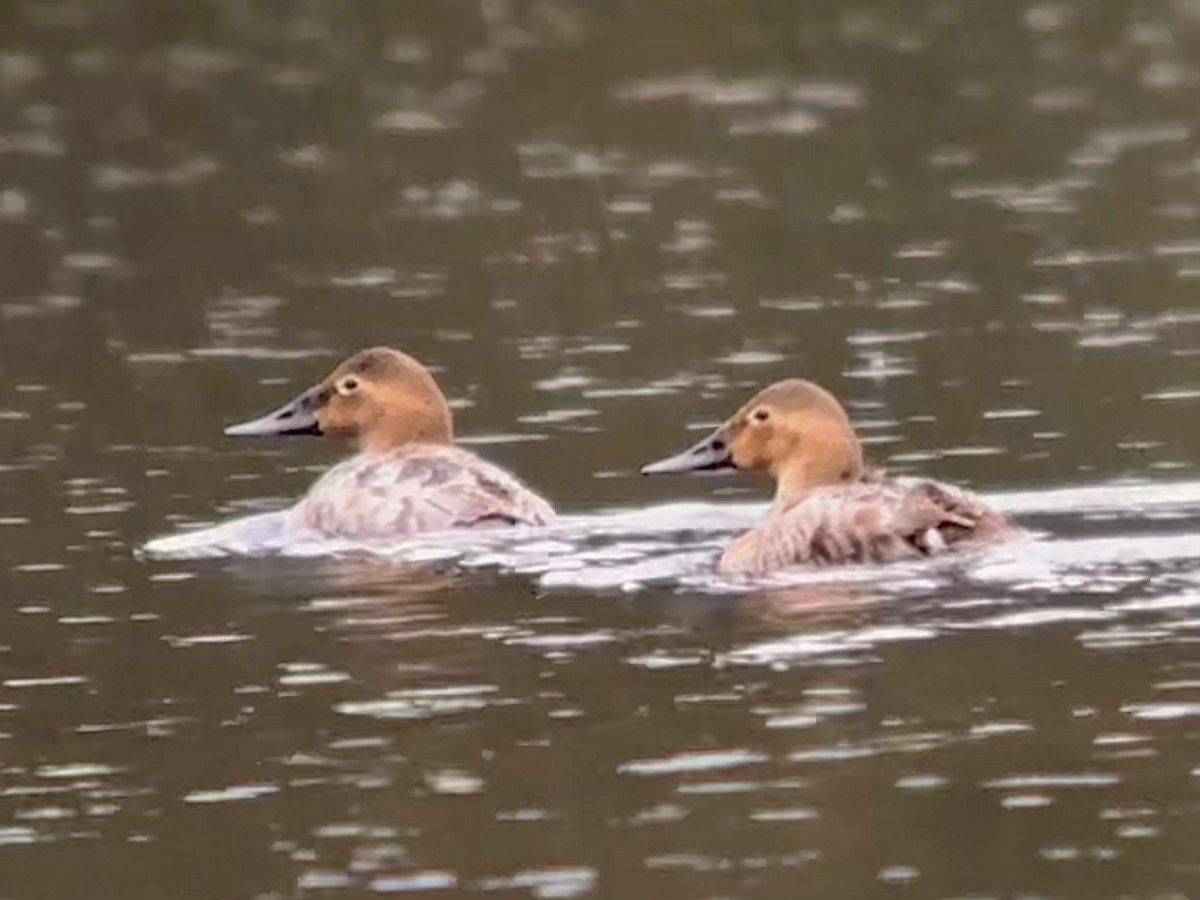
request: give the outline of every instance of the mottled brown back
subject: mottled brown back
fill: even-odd
[[[773,511],[761,526],[739,537],[725,552],[718,567],[721,574],[761,575],[793,565],[833,565],[851,563],[881,563],[926,557],[953,550],[999,542],[1019,533],[1011,521],[968,492],[931,481],[870,476],[852,484],[831,486],[812,490],[788,507]]]
[[[393,452],[361,454],[336,465],[321,478],[291,512],[303,525],[329,536],[356,539],[402,538],[422,533],[458,528],[500,525],[546,525],[556,518],[550,505],[514,477],[472,453],[452,446],[414,445]]]

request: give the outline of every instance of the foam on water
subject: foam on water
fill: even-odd
[[[917,563],[794,570],[751,584],[718,579],[713,573],[718,554],[734,535],[754,525],[765,512],[762,503],[686,502],[568,516],[552,527],[440,533],[407,540],[365,543],[333,540],[291,526],[284,513],[265,513],[148,542],[143,553],[155,560],[254,557],[347,559],[364,558],[407,566],[454,564],[464,570],[493,569],[533,577],[543,588],[633,591],[657,584],[708,592],[741,592],[771,588],[831,587],[876,595],[927,594],[965,579],[983,590],[994,589],[1025,596],[1085,591],[1115,596],[1152,578],[1174,597],[1200,585],[1200,568],[1194,564],[1200,506],[1200,481],[1166,484],[1109,484],[989,495],[988,500],[1031,529],[1029,538],[982,553]]]

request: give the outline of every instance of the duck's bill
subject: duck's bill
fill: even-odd
[[[242,423],[228,426],[224,429],[224,434],[230,436],[262,437],[296,435],[318,435],[322,433],[316,412],[319,407],[318,396],[320,388],[310,390],[265,416]]]
[[[730,450],[720,430],[680,453],[643,466],[640,470],[642,474],[671,474],[695,472],[718,472],[736,469]]]

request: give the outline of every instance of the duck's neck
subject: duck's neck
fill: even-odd
[[[863,477],[865,469],[860,448],[856,442],[843,453],[823,455],[794,460],[775,469],[776,491],[771,512],[782,512],[801,500],[812,490],[833,485],[854,483]]]
[[[448,410],[442,412],[435,410],[417,410],[379,422],[361,432],[358,439],[358,450],[368,453],[388,453],[416,444],[449,445],[453,443],[452,423]]]

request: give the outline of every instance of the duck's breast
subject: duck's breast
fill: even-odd
[[[949,550],[1002,540],[1018,531],[1005,517],[968,492],[932,481],[912,479],[884,479],[877,481],[822,488],[810,492],[786,509],[773,511],[763,525],[739,537],[724,553],[720,565],[721,573],[759,575],[796,564],[825,565],[852,563],[881,563],[934,555]]]
[[[441,530],[497,524],[543,525],[552,522],[555,516],[549,504],[501,469],[462,449],[438,446],[419,446],[383,454],[361,454],[339,463],[323,475],[292,511],[305,526],[330,536],[361,539],[403,537]]]

